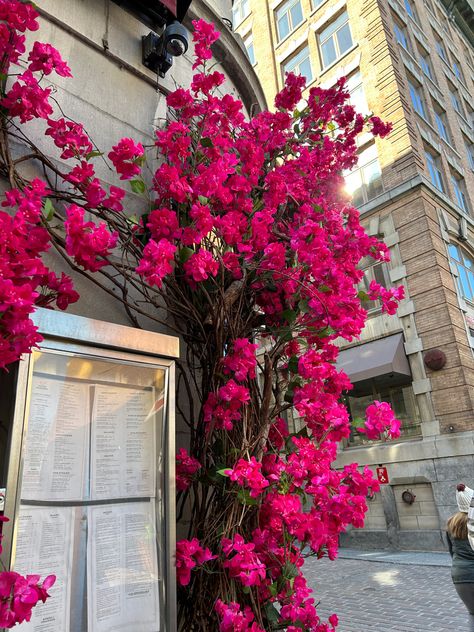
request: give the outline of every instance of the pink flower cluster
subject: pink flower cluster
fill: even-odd
[[[194,476],[202,467],[199,461],[189,455],[186,449],[180,448],[176,454],[176,489],[179,491],[185,491],[190,486]]]
[[[10,571],[2,571],[0,574],[0,627],[9,629],[25,621],[30,621],[32,610],[40,600],[43,604],[49,596],[48,591],[54,584],[57,578],[53,575],[49,575],[40,583],[40,575],[31,575],[23,576],[16,572]],[[9,521],[8,517],[0,516],[0,523]],[[0,553],[3,550],[0,544]],[[0,534],[0,542],[2,537]]]
[[[178,583],[182,586],[188,585],[191,579],[191,571],[197,567],[202,565],[216,558],[209,549],[201,547],[197,537],[190,540],[182,540],[177,542],[176,549],[176,570]]]
[[[71,303],[77,301],[79,295],[73,290],[71,279],[63,274],[59,278],[45,266],[41,259],[42,254],[48,250],[50,246],[48,233],[41,223],[43,200],[48,193],[46,185],[36,178],[21,194],[18,190],[7,191],[2,205],[16,209],[15,215],[0,211],[0,369],[17,360],[42,340],[30,318],[36,304],[46,306],[55,301],[59,309],[64,309]]]
[[[369,300],[380,300],[382,303],[382,311],[390,315],[395,314],[399,303],[405,296],[404,287],[400,286],[393,288],[386,289],[375,281],[371,281],[369,288]]]
[[[258,344],[252,344],[247,338],[236,338],[233,342],[233,348],[231,353],[223,358],[222,362],[224,369],[224,373],[228,375],[233,374],[234,378],[239,381],[243,381],[248,378],[255,379],[256,375],[256,352],[258,348]]]
[[[262,628],[254,621],[255,617],[250,607],[246,606],[243,610],[238,603],[234,602],[226,604],[219,599],[216,603],[215,608],[217,613],[220,618],[220,632],[265,632],[263,628]]]
[[[400,435],[400,421],[394,417],[394,413],[390,406],[387,402],[382,402],[375,400],[373,404],[369,405],[366,410],[366,417],[365,424],[362,428],[358,428],[358,431],[366,435],[368,439],[379,439],[383,433],[387,433],[388,438],[398,438]]]
[[[66,220],[64,224],[66,231],[66,252],[75,259],[76,262],[87,270],[95,272],[107,264],[107,259],[110,255],[110,251],[116,246],[118,237],[117,233],[112,233],[108,231],[104,222],[101,222],[98,227],[91,221],[85,222],[84,219],[85,210],[73,204],[66,211]]]
[[[250,489],[250,496],[254,498],[258,497],[269,484],[269,483],[261,473],[262,463],[256,461],[255,457],[252,456],[249,461],[240,458],[233,468],[226,471],[227,476],[229,476],[230,480],[243,487]]]
[[[249,401],[250,397],[248,388],[237,384],[234,380],[230,379],[227,383],[220,387],[217,393],[210,393],[203,409],[204,422],[208,425],[209,429],[212,425],[216,430],[221,429],[230,431],[233,427],[233,422],[240,420],[241,416],[241,407]]]
[[[144,155],[144,149],[141,143],[136,143],[130,138],[122,138],[117,145],[113,146],[108,155],[116,170],[120,175],[120,180],[127,180],[132,178],[136,175],[140,174],[141,170],[140,163]]]

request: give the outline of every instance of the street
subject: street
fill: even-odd
[[[374,558],[370,561],[364,560],[364,554],[349,551],[336,561],[308,559],[305,565],[305,573],[314,592],[315,602],[319,602],[318,613],[324,621],[335,611],[339,617],[338,632],[472,632],[474,628],[474,622],[456,593],[451,580],[449,555],[442,553],[409,553],[365,555]]]

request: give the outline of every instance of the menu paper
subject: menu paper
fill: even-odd
[[[155,496],[155,428],[154,417],[155,391],[151,388],[143,389],[117,386],[95,385],[91,425],[91,496],[93,500],[150,497]]]
[[[62,381],[52,378],[35,376],[32,387],[29,418],[24,456],[22,487],[22,498],[34,500],[62,501],[83,500],[85,479],[88,465],[89,401],[89,384],[71,381]]]
[[[22,505],[20,509],[18,532],[14,570],[24,575],[37,573],[42,579],[51,574],[56,574],[56,582],[50,590],[50,596],[45,603],[39,603],[33,608],[31,620],[21,624],[22,632],[69,632],[70,628],[71,570],[73,543],[72,533],[74,507],[39,507]]]
[[[138,632],[159,632],[159,602],[154,505],[152,501],[92,506],[88,508],[89,535],[87,548],[88,632],[116,632],[123,630]]]

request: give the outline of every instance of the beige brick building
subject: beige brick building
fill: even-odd
[[[358,169],[347,175],[347,186],[369,232],[382,236],[391,249],[391,263],[374,265],[367,260],[366,283],[374,278],[387,285],[403,283],[407,293],[396,317],[385,317],[378,306],[370,305],[368,323],[359,342],[341,351],[340,365],[349,373],[355,387],[346,400],[353,416],[358,416],[372,399],[390,401],[403,425],[402,438],[397,442],[367,443],[354,435],[337,459],[339,465],[354,461],[375,467],[385,465],[390,481],[371,502],[365,529],[346,534],[346,543],[367,546],[391,545],[406,548],[443,548],[442,534],[447,517],[455,510],[454,484],[462,480],[474,488],[474,14],[469,0],[449,2],[450,12],[437,0],[233,0],[234,30],[241,36],[270,105],[283,83],[285,71],[293,70],[306,76],[308,85],[332,86],[341,74],[347,77],[352,102],[361,112],[371,112],[393,123],[393,131],[388,140],[361,139]]]

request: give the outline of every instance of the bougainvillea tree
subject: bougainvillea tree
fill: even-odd
[[[322,622],[304,576],[304,559],[309,555],[337,557],[338,536],[348,525],[363,526],[367,495],[378,489],[370,469],[349,465],[340,470],[333,469],[338,443],[350,434],[350,419],[341,395],[352,387],[346,375],[336,369],[337,339],[354,340],[363,328],[366,315],[360,300],[380,300],[390,314],[403,294],[401,288],[385,289],[373,283],[368,294],[357,292],[362,273],[357,266],[364,256],[387,261],[387,247],[364,232],[344,190],[342,173],[356,165],[357,135],[366,130],[384,137],[390,129],[376,117],[364,118],[351,107],[343,79],[332,89],[311,88],[303,103],[304,78],[289,74],[272,112],[265,111],[248,120],[239,101],[222,91],[225,76],[206,64],[219,33],[201,20],[194,23],[195,73],[191,86],[175,90],[167,98],[169,117],[156,131],[155,147],[148,148],[130,138],[112,139],[101,157],[82,125],[55,111],[48,79],[52,72],[69,78],[70,67],[50,44],[37,42],[26,52],[24,31],[39,28],[34,8],[17,0],[0,0],[0,33],[2,86],[1,169],[9,184],[0,218],[0,364],[5,368],[41,340],[29,317],[37,305],[63,309],[79,298],[69,277],[46,268],[41,256],[54,248],[76,273],[80,273],[120,300],[135,327],[146,319],[180,334],[186,355],[178,365],[178,410],[189,431],[189,445],[176,453],[178,513],[187,519],[188,537],[178,542],[176,554],[180,630],[262,631],[276,630],[324,632],[337,628],[337,615]],[[360,430],[369,439],[398,436],[399,425],[388,405],[374,401]],[[30,120],[43,124],[45,136],[59,151],[60,161],[50,159],[29,131]],[[114,168],[125,188],[104,185],[96,175],[96,161],[106,159]],[[126,211],[126,188],[143,196],[143,212],[138,219]],[[28,181],[21,173],[28,160],[41,164],[41,178]],[[150,184],[143,174],[146,160],[158,150],[160,159]],[[290,409],[298,416],[298,429],[287,427]],[[25,150],[19,155],[10,151],[11,138]]]

